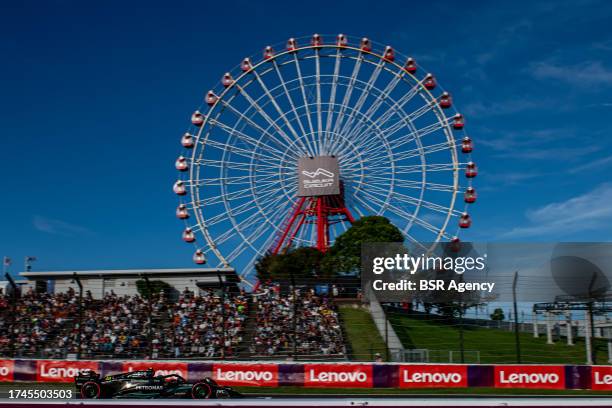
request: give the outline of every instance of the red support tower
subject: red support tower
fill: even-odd
[[[308,223],[312,224],[315,223],[317,228],[317,249],[324,253],[329,249],[329,226],[335,223],[347,221],[353,223],[354,219],[351,213],[346,206],[344,200],[343,191],[341,188],[341,193],[337,195],[304,197],[300,197],[283,223],[280,232],[277,237],[271,248],[273,254],[281,253],[290,248],[297,234],[304,224]]]

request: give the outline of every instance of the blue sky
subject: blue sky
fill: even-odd
[[[475,240],[604,241],[612,240],[612,183],[609,176],[612,170],[612,71],[612,3],[604,1],[496,2],[311,2],[136,2],[21,1],[0,3],[0,180],[3,188],[0,203],[0,255],[12,256],[17,271],[25,254],[39,257],[34,269],[75,269],[191,266],[192,247],[180,241],[181,223],[173,216],[177,201],[170,188],[176,177],[173,165],[189,115],[224,72],[268,44],[317,32],[332,35],[341,32],[389,44],[414,57],[436,75],[467,119],[467,128],[475,142],[474,157],[481,171],[476,183],[480,198],[473,211],[474,227],[462,238]]]

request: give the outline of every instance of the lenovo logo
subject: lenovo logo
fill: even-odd
[[[359,382],[364,383],[368,381],[368,377],[366,373],[360,372],[324,372],[326,371],[317,372],[312,369],[309,372],[309,382],[320,382],[324,383],[335,382],[348,382],[352,383]]]
[[[552,373],[515,373],[507,374],[502,370],[500,373],[500,383],[505,384],[547,384],[545,383],[553,384],[558,383],[560,379],[559,375]]]
[[[562,366],[495,366],[495,386],[502,388],[565,388],[565,368]]]
[[[399,386],[407,388],[464,387],[467,387],[467,366],[463,365],[428,365],[415,364],[411,365],[402,365],[399,369]]]
[[[278,366],[269,364],[237,364],[217,364],[213,365],[213,378],[224,385],[230,385],[263,386],[278,386]]]
[[[304,364],[304,385],[312,387],[360,387],[367,388],[373,385],[372,365],[363,364],[352,364],[342,365],[320,364]]]
[[[243,381],[250,382],[257,381],[255,382],[266,381],[274,381],[274,374],[269,371],[224,371],[218,367],[216,371],[216,376],[217,380],[224,381]]]

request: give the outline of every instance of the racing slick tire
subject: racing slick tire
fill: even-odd
[[[211,396],[213,391],[209,384],[207,384],[203,382],[199,382],[197,383],[196,383],[192,386],[191,395],[193,399],[209,399]]]
[[[100,384],[94,381],[88,381],[81,386],[80,395],[81,393],[81,398],[86,399],[99,399],[101,396],[101,389]]]

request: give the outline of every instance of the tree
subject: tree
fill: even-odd
[[[292,276],[296,279],[311,279],[321,276],[321,264],[324,254],[315,248],[305,247],[291,250],[285,254],[275,254],[269,253],[259,259],[255,266],[258,278],[261,280],[283,280],[288,279]]]
[[[502,309],[500,308],[496,308],[490,316],[491,320],[497,321],[501,321],[505,319],[505,315]]]
[[[141,279],[136,282],[137,291],[140,295],[145,298],[149,297],[149,295],[156,295],[164,291],[167,295],[172,288],[168,283],[160,280],[155,280],[149,281],[149,285],[151,290],[150,294],[145,279]]]
[[[333,245],[327,253],[321,264],[321,269],[323,274],[329,276],[335,276],[341,273],[359,273],[361,261],[361,247],[363,243],[398,242],[403,242],[404,238],[400,230],[390,222],[387,218],[380,216],[368,216],[355,221],[349,229],[337,237]]]

